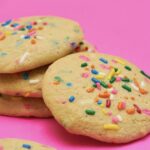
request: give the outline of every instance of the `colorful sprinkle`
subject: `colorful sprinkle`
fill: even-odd
[[[124,110],[126,107],[126,103],[124,102],[118,102],[118,106],[117,104],[118,110]]]
[[[129,86],[126,85],[122,85],[122,89],[123,88],[129,92],[133,91],[132,90]]]
[[[22,147],[27,149],[31,149],[31,145],[27,144],[23,144]]]
[[[101,86],[105,87],[103,88],[108,88],[108,86],[104,81],[100,81]]]
[[[125,111],[129,114],[134,114],[135,112],[135,108],[129,108]]]
[[[91,115],[95,115],[96,112],[94,110],[90,109],[86,109],[85,112],[86,114]]]
[[[85,67],[89,65],[87,63],[83,63],[82,62],[81,67]]]
[[[112,100],[108,99],[106,101],[106,106],[108,109],[111,105],[111,101]]]
[[[109,98],[110,96],[111,95],[107,92],[103,92],[105,93],[100,93],[98,96],[101,98]]]
[[[111,93],[115,95],[119,92],[115,89],[112,89]]]
[[[133,105],[138,113],[142,113],[142,112],[138,105],[134,104]]]
[[[22,64],[29,55],[29,52],[25,52],[21,58],[20,57],[19,64]]]
[[[6,38],[5,34],[0,32],[0,41],[4,40]]]
[[[63,81],[61,77],[57,76],[55,76],[54,79],[58,82],[62,82]]]
[[[72,83],[70,82],[69,82],[65,84],[69,87],[72,87]]]
[[[99,82],[100,84],[100,81],[93,77],[93,78],[90,79],[95,83]]]
[[[102,100],[98,100],[97,103],[99,105],[103,104],[102,103]]]
[[[145,72],[141,70],[140,73],[141,71],[141,75],[142,74],[149,79],[150,79],[150,76],[145,73]]]
[[[113,83],[116,81],[116,77],[113,76],[110,80],[109,82],[112,84]]]
[[[102,79],[106,76],[103,74],[99,74],[94,77],[97,79]]]
[[[115,69],[113,67],[110,72],[108,74],[107,79],[109,80],[113,77],[115,73]]]
[[[32,80],[34,79],[30,80],[29,81],[30,84],[35,84],[39,83],[40,80],[38,79]]]
[[[92,74],[99,74],[99,72],[97,70],[93,69],[91,71]]]
[[[72,102],[76,99],[75,98],[74,96],[70,96],[69,99],[70,102]]]
[[[24,80],[28,80],[29,79],[29,75],[28,72],[24,72],[23,74],[22,72],[22,76]]]
[[[122,81],[125,82],[130,82],[130,79],[129,79],[125,77],[126,78],[122,78]]]
[[[107,64],[108,64],[108,61],[106,59],[102,58],[99,59],[99,60],[104,63]]]
[[[126,69],[129,71],[133,70],[130,68],[132,67],[126,66],[125,66],[125,70]]]
[[[1,26],[5,26],[9,25],[12,21],[13,20],[8,20],[4,22],[4,24],[3,22]]]
[[[97,82],[96,85],[97,89],[101,90],[99,89],[101,89],[101,86],[99,82]]]
[[[84,78],[88,78],[89,76],[89,74],[87,73],[83,73],[82,76]]]
[[[92,88],[88,88],[86,91],[89,93],[93,92],[95,89],[94,87],[90,87]]]
[[[127,64],[122,60],[117,58],[114,60],[123,65]]]
[[[119,130],[120,129],[118,125],[114,124],[104,124],[104,126],[103,126],[105,130]]]
[[[81,59],[87,62],[88,61],[89,61],[91,60],[87,57],[83,55],[81,55],[80,58]]]

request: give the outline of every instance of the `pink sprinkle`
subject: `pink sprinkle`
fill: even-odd
[[[150,116],[150,110],[146,109],[142,110],[143,113]]]
[[[102,69],[110,70],[111,68],[111,66],[103,65],[105,64],[100,64],[100,67],[104,68]]]
[[[24,26],[22,25],[18,25],[20,26],[16,26],[14,29],[14,30],[18,30],[24,28]]]
[[[119,82],[121,81],[121,77],[116,77],[116,81]]]
[[[116,117],[112,117],[112,123],[118,124],[117,123],[119,122],[119,118],[115,116]]]
[[[112,114],[111,110],[109,113],[108,111],[108,115],[111,116]]]
[[[115,89],[114,89],[110,92],[115,95],[119,92]]]
[[[91,60],[87,57],[83,55],[81,55],[80,58],[81,59],[85,61],[89,61]]]
[[[116,60],[112,60],[113,63],[117,63],[117,61]]]
[[[97,89],[99,89],[100,91],[101,87],[101,86],[99,82],[96,83]]]
[[[84,78],[88,78],[89,76],[89,74],[87,73],[83,73],[82,76]]]

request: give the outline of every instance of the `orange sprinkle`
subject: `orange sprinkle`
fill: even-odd
[[[131,97],[131,100],[135,100],[135,97]]]
[[[61,83],[56,81],[52,83],[55,85],[57,85]]]
[[[31,44],[36,44],[36,40],[32,39],[31,42]]]
[[[95,67],[92,63],[91,68],[94,69],[95,69]]]
[[[5,39],[6,36],[2,33],[2,35],[0,32],[0,41]]]
[[[93,100],[96,102],[98,102],[99,98],[97,97]]]
[[[124,102],[118,102],[118,106],[117,104],[118,110],[122,110],[125,109],[126,105]]]
[[[38,27],[38,30],[43,30],[43,27]]]
[[[134,114],[135,112],[135,108],[129,108],[125,111],[129,114]]]
[[[86,91],[89,93],[93,92],[95,89],[96,88],[90,87],[92,88],[88,88]]]
[[[107,86],[108,84],[108,88],[112,88],[112,84],[108,83]]]
[[[99,96],[101,98],[109,98],[110,96],[111,95],[107,92],[103,92],[105,93],[100,93]]]
[[[133,79],[135,85],[139,88],[140,88],[140,86],[136,78]]]
[[[89,68],[87,67],[84,69],[87,71],[89,71]]]
[[[143,95],[149,93],[147,91],[141,88],[139,88],[140,93],[143,94]]]

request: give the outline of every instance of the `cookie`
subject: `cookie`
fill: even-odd
[[[72,54],[58,60],[52,64],[46,72],[43,81],[43,96],[46,104],[51,111],[56,120],[68,131],[75,134],[84,135],[102,141],[112,143],[126,143],[140,138],[146,135],[150,132],[150,125],[149,127],[150,119],[150,76],[148,75],[133,64],[121,58],[105,54],[84,52],[80,53]]]
[[[12,116],[23,117],[40,117],[44,118],[47,117],[51,117],[52,115],[51,113],[45,105],[43,99],[37,98],[31,98],[15,97],[3,95],[0,95],[0,115]]]
[[[48,66],[43,66],[45,67],[40,67],[32,70],[18,73],[10,74],[0,74],[0,93],[7,95],[17,96],[32,97],[42,97],[41,86],[42,80],[46,70],[47,70]],[[80,42],[80,43],[74,50],[74,52],[86,51],[90,52],[94,52],[95,50],[94,46],[88,42],[86,41],[82,41],[84,42]]]
[[[72,52],[79,42],[83,41],[83,33],[81,28],[77,22],[67,19],[58,17],[48,16],[34,16],[32,17],[27,17],[18,19],[14,19],[8,20],[0,24],[0,73],[13,73],[25,71],[49,64],[58,59]]]
[[[6,138],[8,139],[0,139],[0,150],[55,150],[54,148],[40,144],[36,142],[26,140],[18,139],[10,138]]]

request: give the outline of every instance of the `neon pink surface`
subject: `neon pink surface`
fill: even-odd
[[[150,18],[149,20],[150,10],[149,8],[150,4],[149,0],[89,0],[20,0],[0,0],[0,21],[8,19],[22,16],[43,15],[51,15],[62,16],[73,19],[79,22],[83,27],[86,35],[86,39],[95,44],[98,50],[102,52],[120,56],[131,61],[150,74]],[[112,150],[116,149],[123,150],[128,149],[133,150],[142,149],[146,150],[150,149],[150,135],[138,141],[128,144],[114,146],[116,145],[102,143],[89,138],[70,134],[65,131],[61,126],[57,124],[55,120],[51,119],[28,119],[5,117],[0,117],[0,138],[6,138],[10,137],[27,139],[37,141],[44,144],[51,145],[55,147],[60,150],[85,150],[83,149],[92,150],[100,149],[107,150]]]

